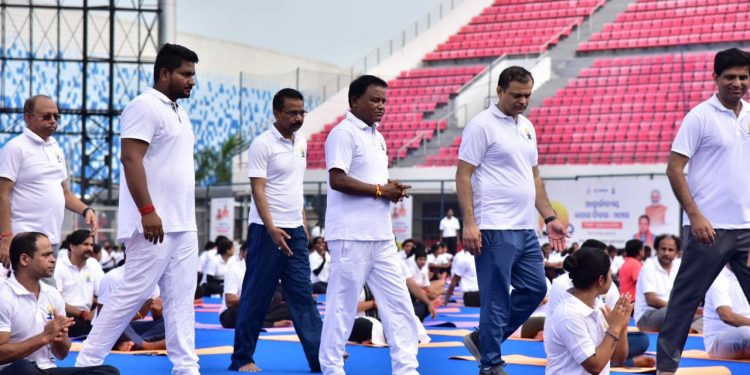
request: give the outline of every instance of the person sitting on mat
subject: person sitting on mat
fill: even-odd
[[[361,292],[358,300],[356,317],[348,341],[361,344],[370,345],[387,345],[380,317],[374,297],[366,283]],[[431,338],[427,334],[425,328],[415,315],[415,324],[417,327],[418,338],[420,343],[430,342]]]
[[[563,299],[547,318],[545,324],[544,348],[548,359],[545,374],[610,374],[610,361],[622,362],[626,359],[628,351],[627,328],[632,311],[631,296],[626,293],[618,299],[613,309],[603,305],[598,297],[607,293],[612,283],[609,255],[600,249],[585,247],[565,259],[564,268],[569,274],[574,286],[569,292],[572,297]]]
[[[722,359],[750,359],[750,305],[736,276],[728,264],[720,273],[711,286],[706,294],[703,315],[703,339],[706,350],[711,357]]]
[[[234,262],[234,243],[229,238],[223,237],[221,238],[217,238],[216,247],[217,253],[209,258],[206,270],[207,280],[204,291],[204,296],[218,295],[223,292],[224,284],[224,279],[230,264]]]
[[[459,285],[463,294],[463,298],[464,306],[469,307],[480,307],[479,296],[479,292],[476,268],[475,259],[471,253],[462,250],[458,252],[454,258],[452,268],[452,278],[444,299],[444,306],[449,303],[456,285]]]
[[[640,272],[636,285],[635,309],[634,316],[637,327],[643,331],[660,331],[666,314],[666,308],[681,261],[677,257],[680,241],[678,237],[671,235],[662,235],[655,237],[654,246],[656,250],[656,261],[645,262]]]

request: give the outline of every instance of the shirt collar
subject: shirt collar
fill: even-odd
[[[592,308],[587,305],[577,297],[571,294],[569,297],[570,302],[569,303],[571,308],[585,316],[590,316],[594,314],[597,310]],[[598,301],[598,297],[595,301],[595,305]]]
[[[346,118],[355,125],[361,130],[370,129],[371,127],[365,123],[364,122],[349,111],[346,115]],[[374,123],[374,128],[376,129],[380,126],[378,122]]]
[[[179,108],[179,104],[170,100],[168,97],[159,91],[153,88],[148,88],[147,91],[148,92],[157,97],[158,99],[166,104],[168,104],[174,108]]]
[[[497,106],[496,104],[490,104],[489,109],[492,114],[501,119],[508,119],[514,122],[516,122],[516,120],[511,116],[507,115],[500,110]],[[520,114],[518,119],[520,120]]]
[[[50,136],[46,141],[42,139],[42,138],[27,127],[26,126],[23,130],[23,134],[30,138],[30,139],[36,143],[48,145],[52,145],[56,142],[54,138]]]
[[[11,289],[15,294],[19,296],[24,295],[29,295],[33,294],[29,291],[22,285],[18,282],[14,274],[9,277],[6,282]],[[40,295],[46,291],[45,289],[46,285],[39,281],[40,287]]]
[[[718,93],[714,93],[710,99],[709,98],[709,103],[721,111],[733,112],[733,110],[725,107],[718,98]],[[740,100],[742,107],[740,112],[750,112],[750,104],[743,99]]]

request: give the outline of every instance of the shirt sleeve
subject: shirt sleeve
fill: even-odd
[[[558,327],[560,334],[558,335],[576,363],[580,364],[595,354],[597,344],[590,335],[586,327],[586,323],[583,318],[576,316],[569,316],[562,320]]]
[[[693,156],[700,146],[702,133],[703,133],[703,122],[699,116],[693,111],[690,111],[685,117],[676,135],[672,145],[671,151],[681,154],[689,158]]]
[[[232,265],[229,270],[225,278],[224,284],[224,288],[223,292],[226,296],[226,294],[231,294],[240,295],[241,284],[241,280],[238,280],[238,276],[236,270],[236,266]]]
[[[354,146],[352,137],[346,132],[337,127],[330,132],[325,143],[325,154],[327,170],[336,169],[342,169],[347,175],[351,164],[354,153]]]
[[[19,146],[14,142],[10,142],[0,150],[0,177],[6,178],[14,182],[16,181],[21,168],[23,157],[23,152]]]
[[[123,111],[120,120],[120,125],[121,139],[136,139],[144,141],[150,144],[157,132],[160,120],[159,116],[152,106],[145,100],[133,100]]]
[[[446,225],[446,221],[445,219],[441,219],[439,227],[439,230],[443,231],[444,230],[445,230]]]
[[[248,150],[248,177],[263,178],[267,178],[267,170],[268,158],[270,155],[270,151],[265,142],[263,142],[261,137],[257,137]]]
[[[452,274],[455,276],[463,277],[466,273],[466,263],[467,262],[462,259],[457,259],[452,266]]]
[[[652,267],[648,267],[642,269],[638,276],[636,285],[641,285],[641,288],[644,294],[647,293],[658,293],[655,277],[655,271]]]
[[[458,157],[459,159],[477,167],[481,164],[487,149],[488,143],[486,135],[484,131],[480,125],[471,121],[463,131],[461,143],[459,149]]]

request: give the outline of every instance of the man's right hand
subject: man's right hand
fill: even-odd
[[[291,239],[291,236],[284,231],[283,229],[275,227],[269,227],[268,232],[273,242],[278,248],[282,253],[288,256],[292,256],[294,254],[286,242],[286,240]]]
[[[602,312],[610,328],[618,332],[624,329],[628,326],[631,314],[633,309],[633,305],[630,301],[631,297],[629,293],[626,293],[620,297],[611,311],[606,305],[602,308]]]
[[[715,231],[710,222],[700,213],[696,213],[689,216],[691,231],[693,236],[700,242],[707,245],[711,245],[714,240]]]
[[[163,242],[164,237],[164,233],[161,219],[155,211],[151,213],[143,216],[141,220],[144,232],[144,236],[146,240],[154,244]]]
[[[382,186],[381,189],[382,197],[389,200],[394,203],[398,202],[402,199],[409,196],[406,192],[407,189],[411,188],[411,186],[402,184],[396,180],[392,181],[390,179],[387,184]]]
[[[10,268],[10,261],[9,252],[10,244],[12,240],[11,236],[3,237],[0,241],[0,261],[6,268]]]
[[[47,341],[50,342],[58,340],[64,336],[68,332],[68,328],[74,324],[74,319],[66,317],[61,315],[47,322],[44,328],[43,334]]]
[[[477,224],[469,223],[464,226],[462,234],[464,249],[474,256],[477,256],[481,254],[482,239],[480,229],[475,225]]]

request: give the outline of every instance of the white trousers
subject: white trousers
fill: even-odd
[[[326,299],[326,310],[323,326],[319,356],[322,370],[324,375],[338,375],[345,374],[343,357],[346,343],[351,333],[356,313],[358,297],[366,281],[372,292],[377,304],[384,331],[391,353],[392,373],[398,375],[410,375],[417,374],[418,363],[417,358],[418,345],[414,311],[400,263],[402,259],[398,254],[394,241],[348,241],[335,240],[327,242],[331,253],[331,266]]]
[[[168,357],[173,364],[172,374],[199,374],[198,358],[195,351],[195,325],[194,296],[198,263],[198,245],[196,232],[165,233],[164,242],[155,245],[145,240],[142,234],[136,233],[131,238],[124,241],[126,247],[125,278],[114,289],[109,303],[105,305],[93,324],[93,328],[85,341],[76,361],[76,367],[101,365],[104,359],[133,317],[158,284],[163,301],[166,341]]]
[[[750,359],[750,327],[746,326],[741,327],[735,327],[727,328],[715,338],[712,346],[707,348],[708,354],[712,357],[724,359]]]

